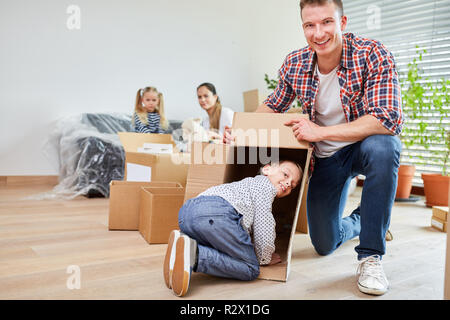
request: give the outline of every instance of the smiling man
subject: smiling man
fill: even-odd
[[[397,136],[401,131],[403,122],[399,82],[393,56],[379,41],[357,37],[350,33],[343,33],[347,24],[347,18],[344,14],[342,0],[301,0],[300,5],[303,31],[309,46],[288,54],[280,70],[278,85],[256,112],[286,112],[296,97],[301,102],[304,113],[309,114],[309,119],[293,120],[285,124],[292,127],[293,133],[298,140],[313,142],[314,150],[307,200],[307,213],[311,240],[317,252],[321,255],[330,254],[347,240],[359,236],[360,243],[355,249],[359,260],[358,273],[358,287],[363,293],[381,295],[388,290],[389,285],[381,263],[382,257],[385,253],[385,236],[389,226],[392,206],[395,196],[401,144]],[[352,178],[361,173],[365,178],[360,204],[349,217],[342,218],[348,187]],[[224,140],[229,141],[231,137],[226,133]]]

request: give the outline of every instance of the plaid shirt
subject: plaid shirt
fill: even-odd
[[[383,126],[396,135],[401,133],[403,121],[403,114],[401,108],[401,93],[394,58],[392,54],[380,43],[376,41],[357,37],[350,33],[345,33],[343,37],[343,49],[341,61],[337,71],[338,78],[341,89],[340,96],[346,121],[351,122],[365,115],[369,114],[377,118]],[[288,55],[279,71],[279,82],[273,93],[266,98],[264,104],[277,112],[286,112],[296,97],[300,101],[304,113],[308,113],[311,121],[315,122],[315,100],[317,95],[319,82],[318,75],[314,73],[316,55],[311,48],[307,46]]]

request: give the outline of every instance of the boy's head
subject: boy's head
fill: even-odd
[[[299,183],[303,174],[301,167],[297,163],[287,160],[276,162],[277,163],[268,164],[261,168],[261,173],[266,176],[267,176],[271,183],[273,184],[277,191],[276,197],[279,198],[284,197],[290,194],[291,192]]]

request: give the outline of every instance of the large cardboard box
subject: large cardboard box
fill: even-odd
[[[109,222],[108,220],[109,230],[139,230],[140,199],[141,197],[140,191],[142,187],[163,187],[182,188],[181,184],[176,182],[138,182],[118,181],[112,180],[110,184],[109,213]]]
[[[180,183],[184,188],[186,181],[189,164],[190,155],[186,153],[179,153],[170,134],[152,134],[128,132],[119,132],[118,134],[125,151],[125,171],[124,180],[129,181],[154,182],[155,181],[171,181]],[[173,153],[168,153],[152,154],[137,151],[146,143],[173,145]]]
[[[186,188],[185,200],[196,196],[211,186],[240,180],[246,177],[257,175],[261,166],[273,160],[293,160],[299,163],[304,171],[301,183],[288,197],[275,199],[272,210],[276,221],[276,252],[281,255],[282,262],[276,265],[260,267],[259,279],[286,281],[289,275],[292,246],[296,229],[306,229],[297,225],[298,218],[308,174],[309,163],[312,152],[311,144],[304,142],[298,142],[295,138],[290,127],[283,126],[285,122],[292,118],[305,117],[307,115],[291,114],[244,113],[234,113],[233,128],[232,134],[236,137],[235,145],[231,145],[200,143],[194,143],[191,149],[191,164],[188,174]],[[306,223],[306,217],[301,218],[302,223]]]
[[[142,187],[140,193],[141,197],[140,206],[139,231],[145,240],[151,244],[164,243],[168,243],[170,232],[175,229],[179,229],[178,224],[178,212],[183,204],[185,189],[182,187]]]

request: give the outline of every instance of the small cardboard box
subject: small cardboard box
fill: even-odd
[[[432,215],[437,218],[443,221],[447,222],[448,218],[447,219],[449,209],[448,207],[438,206],[433,206],[432,209]]]
[[[142,187],[175,187],[182,188],[181,184],[176,182],[139,182],[117,181],[112,180],[110,184],[109,213],[109,230],[138,230],[139,228],[140,191]]]
[[[247,112],[253,112],[261,105],[264,100],[264,97],[259,93],[258,89],[253,89],[255,90],[251,90],[243,92],[244,107],[244,111]]]
[[[170,134],[152,134],[128,132],[119,132],[118,134],[125,151],[125,168],[124,181],[131,181],[151,182],[156,181],[171,181],[180,183],[184,187],[186,184],[187,173],[189,165],[190,154],[184,153],[179,153]],[[143,148],[145,143],[168,145],[169,144],[173,145],[173,153],[166,153],[152,154],[144,152],[138,152],[139,149]]]
[[[432,216],[431,221],[431,226],[434,228],[443,232],[446,232],[447,230],[447,222],[438,218],[434,216]]]
[[[178,212],[183,204],[185,189],[181,187],[142,187],[140,193],[141,197],[140,206],[139,231],[146,241],[151,244],[159,243],[160,244],[168,243],[170,232],[175,229],[179,229],[178,224]]]
[[[300,142],[296,140],[290,127],[286,127],[284,123],[290,119],[308,116],[295,114],[243,113],[235,113],[233,123],[232,133],[236,138],[235,144],[229,145],[194,142],[191,149],[191,165],[189,169],[186,187],[185,201],[192,198],[212,186],[241,180],[247,177],[256,176],[261,166],[276,158],[283,160],[293,160],[299,163],[303,170],[303,176],[300,184],[289,196],[275,200],[272,209],[276,223],[276,252],[280,254],[282,262],[271,266],[261,266],[259,278],[268,280],[287,281],[290,269],[291,252],[296,229],[306,230],[301,224],[306,222],[306,217],[298,218],[308,174],[309,163],[312,152],[312,146],[307,142]],[[301,221],[300,226],[296,222]]]

